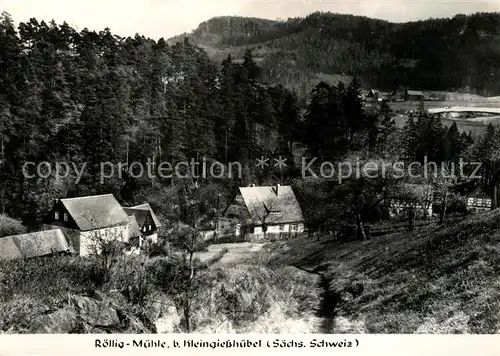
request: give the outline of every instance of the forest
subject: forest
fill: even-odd
[[[410,87],[422,90],[461,90],[485,96],[492,96],[500,94],[500,87],[496,79],[499,74],[500,52],[499,47],[500,13],[478,13],[470,15],[459,14],[451,18],[430,19],[404,23],[392,23],[387,21],[352,15],[316,12],[305,17],[276,21],[251,18],[231,17],[216,17],[202,24],[194,31],[186,36],[195,43],[239,53],[245,47],[253,47],[264,59],[266,68],[272,68],[285,59],[293,61],[294,66],[289,66],[272,75],[273,81],[280,77],[297,76],[297,72],[310,76],[314,73],[343,74],[360,77],[366,85],[385,90],[394,90],[401,86]],[[295,83],[299,88],[301,83]]]
[[[389,102],[383,101],[378,109],[365,110],[360,93],[363,81],[355,77],[350,83],[320,83],[310,92],[307,104],[300,104],[296,93],[268,80],[264,69],[255,63],[251,49],[247,50],[242,63],[235,63],[230,56],[220,63],[213,63],[205,52],[185,39],[170,46],[164,39],[154,40],[139,36],[122,38],[111,33],[109,29],[97,32],[86,29],[78,32],[67,24],[47,23],[33,19],[16,27],[10,15],[3,13],[0,22],[1,63],[0,84],[3,89],[0,95],[0,212],[19,221],[32,230],[38,229],[41,219],[57,198],[106,193],[112,193],[124,204],[137,204],[147,201],[168,221],[182,220],[188,222],[197,214],[207,214],[221,208],[237,187],[252,184],[293,184],[297,189],[306,217],[315,224],[332,217],[331,204],[342,200],[329,182],[319,181],[311,185],[301,177],[301,168],[293,164],[297,144],[305,147],[307,156],[337,162],[357,155],[363,159],[382,158],[389,160],[455,162],[462,158],[493,162],[499,149],[498,130],[490,125],[482,138],[458,132],[456,125],[444,127],[438,118],[422,112],[411,117],[404,129],[395,128]],[[124,174],[100,182],[100,163],[162,162],[199,161],[202,157],[225,164],[236,161],[243,165],[243,175],[240,179],[198,178],[147,179]],[[85,163],[87,168],[77,185],[75,175],[27,178],[22,170],[26,162],[72,163],[80,166]],[[255,167],[255,159],[267,154],[286,156],[289,164],[283,171],[271,166],[261,171]],[[267,138],[275,134],[277,145],[270,145]],[[379,193],[360,190],[365,197]],[[326,184],[320,189],[315,189],[317,184]],[[320,199],[325,207],[318,209]]]

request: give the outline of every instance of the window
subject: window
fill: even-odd
[[[291,231],[297,231],[297,224],[292,224],[291,227]]]
[[[148,228],[150,231],[152,228],[152,226],[150,224]]]
[[[65,222],[69,221],[68,220],[68,214],[66,213],[64,213],[63,217]]]
[[[280,231],[284,231],[285,229],[285,225],[280,225]]]
[[[54,215],[55,220],[59,220],[59,212],[55,212],[54,214],[55,216]]]

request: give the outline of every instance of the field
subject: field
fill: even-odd
[[[496,125],[500,125],[500,115],[495,115],[495,113],[500,113],[500,97],[492,98],[472,98],[468,100],[463,99],[457,100],[433,101],[424,101],[424,107],[431,113],[437,109],[443,109],[450,112],[459,112],[467,110],[467,108],[474,108],[483,109],[487,111],[491,111],[491,115],[476,113],[474,118],[452,117],[449,115],[441,117],[442,123],[446,126],[450,126],[455,122],[460,132],[469,132],[473,134],[481,133],[489,123]],[[396,115],[394,119],[398,127],[403,127],[408,118],[407,113],[413,111],[417,111],[419,107],[419,102],[391,102],[389,105]]]
[[[434,101],[424,101],[424,109],[453,107],[482,108],[500,108],[500,100],[496,99],[494,100],[483,99],[479,100],[456,100]],[[391,102],[389,105],[394,112],[402,112],[414,110],[418,110],[419,106],[419,102]]]

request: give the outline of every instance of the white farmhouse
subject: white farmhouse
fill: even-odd
[[[304,231],[304,217],[302,211],[291,186],[282,186],[278,184],[275,186],[262,186],[240,187],[239,192],[223,213],[224,219],[238,219],[241,223],[235,226],[234,231],[235,235],[242,235],[245,240],[260,240],[266,237],[287,238],[295,235]]]
[[[57,200],[49,214],[43,220],[42,230],[61,229],[66,236],[68,243],[74,252],[81,256],[86,256],[94,252],[99,253],[101,244],[107,241],[114,240],[129,244],[130,234],[130,221],[129,217],[123,208],[112,194],[99,195],[62,199]]]

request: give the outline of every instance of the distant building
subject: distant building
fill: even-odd
[[[130,238],[130,219],[126,212],[112,194],[101,195],[62,199],[57,200],[50,212],[42,221],[42,230],[48,230],[59,229],[63,231],[65,235],[69,245],[75,253],[81,256],[86,256],[94,252],[99,254],[100,248],[99,244],[109,241],[118,241],[124,243],[128,243]]]
[[[366,94],[367,101],[381,101],[382,99],[382,95],[376,90],[372,89]]]
[[[302,211],[291,186],[282,186],[278,184],[275,186],[262,186],[240,187],[239,192],[223,213],[223,217],[227,219],[237,219],[241,222],[233,227],[235,236],[242,235],[249,240],[261,240],[266,236],[280,238],[285,238],[304,232],[304,219]]]
[[[404,183],[394,189],[392,193],[394,196],[390,201],[389,207],[391,216],[395,216],[399,215],[403,212],[408,211],[408,209],[414,209],[415,211],[427,216],[432,216],[433,212],[432,204],[433,202],[433,190],[430,185],[422,184]]]
[[[400,91],[394,91],[389,94],[389,100],[392,102],[396,102],[403,101],[405,93]]]
[[[68,243],[64,234],[61,229],[53,229],[51,230],[43,231],[0,238],[0,259],[7,260],[16,259],[31,258],[47,256],[58,254],[64,254],[72,252],[71,246]]]
[[[404,95],[404,101],[418,101],[423,100],[424,96],[423,92],[421,91],[412,90],[406,89]]]
[[[467,210],[474,213],[491,210],[492,202],[492,196],[480,187],[477,187],[472,193],[467,196]]]
[[[124,207],[125,212],[128,214],[130,221],[130,235],[131,239],[138,239],[138,246],[142,247],[144,241],[149,241],[153,243],[158,243],[158,230],[162,225],[160,221],[157,217],[148,203],[143,204],[131,207]]]

